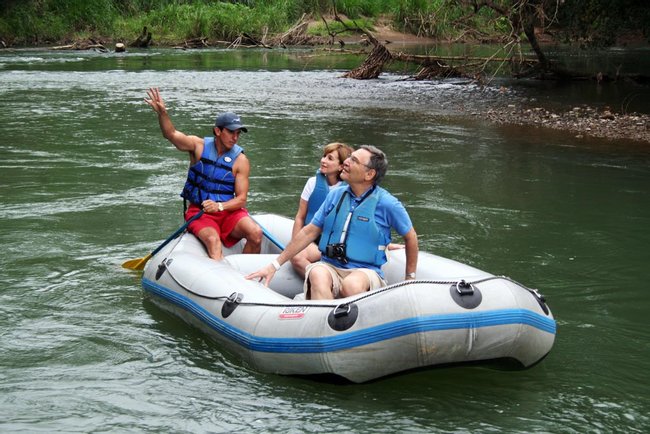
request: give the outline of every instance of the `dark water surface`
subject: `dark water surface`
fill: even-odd
[[[535,129],[497,127],[454,115],[456,107],[498,98],[494,90],[441,82],[403,82],[395,72],[372,82],[339,79],[342,71],[358,64],[355,58],[335,58],[307,51],[153,52],[124,55],[33,51],[0,52],[0,314],[0,431],[238,432],[646,432],[650,429],[648,387],[650,367],[650,294],[647,290],[650,236],[650,148],[627,142],[577,139],[569,135]],[[199,135],[208,135],[216,112],[228,109],[240,113],[250,130],[241,140],[252,163],[250,210],[293,216],[304,181],[316,168],[321,146],[330,141],[377,145],[389,154],[390,170],[384,185],[406,204],[420,236],[421,248],[522,282],[544,293],[559,325],[555,347],[547,358],[530,370],[513,372],[471,366],[420,371],[361,385],[340,385],[257,373],[221,351],[208,337],[144,300],[138,275],[119,267],[124,260],[143,257],[182,224],[180,193],[188,160],[161,137],[155,115],[143,101],[148,86],[160,86],[178,130]]]

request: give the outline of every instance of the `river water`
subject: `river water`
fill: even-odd
[[[341,79],[340,74],[360,61],[305,51],[156,51],[117,54],[28,51],[0,52],[0,317],[0,432],[647,432],[650,428],[648,388],[650,355],[648,268],[650,237],[650,147],[630,142],[580,139],[561,132],[517,127],[500,127],[457,115],[456,108],[504,97],[498,92],[461,83],[404,81],[397,71],[370,82]],[[540,288],[559,322],[556,343],[547,359],[525,371],[506,371],[480,366],[449,367],[415,372],[360,385],[337,384],[258,373],[222,351],[207,336],[153,305],[143,294],[137,273],[120,268],[125,260],[143,257],[182,224],[180,193],[188,160],[161,137],[155,115],[142,100],[149,86],[159,86],[179,131],[207,136],[217,111],[236,110],[250,129],[241,140],[252,163],[250,210],[293,216],[304,180],[315,171],[321,146],[330,141],[377,145],[389,155],[390,169],[384,185],[407,205],[423,249]]]

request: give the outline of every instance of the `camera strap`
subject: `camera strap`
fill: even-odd
[[[353,210],[349,212],[343,227],[339,241],[339,243],[345,243],[345,242],[347,238],[347,233],[349,225],[353,212]]]
[[[347,239],[349,225],[351,221],[353,213],[358,206],[367,198],[373,193],[376,188],[375,184],[371,189],[366,192],[358,201],[351,195],[350,196],[351,202],[350,206],[350,210],[347,217],[343,227],[339,241],[339,243],[345,243]],[[349,194],[349,191],[346,191],[342,196],[337,207],[336,215],[340,209],[344,195]]]

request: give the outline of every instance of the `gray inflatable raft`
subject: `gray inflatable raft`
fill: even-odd
[[[347,298],[328,301],[302,300],[302,281],[287,262],[276,274],[269,287],[243,277],[269,263],[281,252],[277,245],[286,245],[290,238],[293,221],[277,215],[266,214],[253,216],[267,232],[260,255],[241,254],[242,243],[225,250],[225,261],[211,261],[200,241],[188,233],[169,243],[148,261],[142,279],[143,288],[157,304],[204,330],[215,338],[219,345],[261,372],[291,375],[333,374],[354,382],[364,382],[400,372],[439,365],[498,361],[515,361],[517,366],[527,368],[541,360],[551,349],[555,339],[556,323],[543,297],[538,293],[506,277],[495,276],[464,264],[424,252],[419,253],[417,280],[403,281],[405,260],[404,250],[388,251],[388,263],[383,267],[389,286]]]

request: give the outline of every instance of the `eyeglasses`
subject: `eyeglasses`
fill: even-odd
[[[366,164],[360,162],[356,156],[352,155],[349,158],[354,164],[359,165],[365,166],[367,169],[371,169],[373,168]]]

